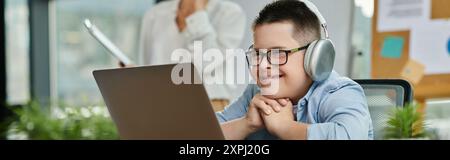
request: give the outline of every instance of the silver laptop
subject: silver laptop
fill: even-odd
[[[151,66],[128,68],[101,70],[94,71],[93,74],[112,118],[116,125],[121,139],[178,140],[223,140],[224,136],[221,129],[203,85],[186,84],[178,85],[173,84],[171,78],[172,68],[176,65],[163,65],[159,66]],[[191,67],[193,76],[198,76],[196,70],[192,64],[180,64],[186,65]]]

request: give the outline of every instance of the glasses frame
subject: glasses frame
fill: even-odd
[[[311,45],[309,44],[306,45],[302,47],[300,47],[288,50],[274,49],[267,49],[269,50],[265,53],[262,53],[256,50],[254,50],[253,45],[251,45],[245,54],[246,54],[246,58],[248,66],[257,66],[261,64],[262,60],[264,60],[264,58],[265,56],[270,65],[277,65],[279,66],[287,64],[289,58],[288,58],[290,54],[295,53],[300,51],[305,50]],[[270,58],[273,51],[273,50],[277,50],[280,53],[284,53],[286,57],[286,59],[284,63],[274,64],[272,63],[271,58]],[[250,54],[252,51],[253,49],[257,54],[257,56],[263,55],[263,58],[255,65],[250,64]]]

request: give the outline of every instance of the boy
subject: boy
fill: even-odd
[[[312,42],[321,38],[319,18],[303,2],[296,0],[280,0],[267,5],[259,14],[253,25],[254,37],[254,46],[246,53],[252,74],[258,85],[249,85],[241,97],[240,97],[223,111],[216,114],[219,120],[226,139],[277,139],[295,140],[336,139],[373,139],[372,123],[362,88],[356,83],[348,78],[340,77],[336,72],[332,72],[328,79],[321,81],[314,81],[305,71],[303,63],[305,52],[305,47]],[[268,50],[272,53],[279,53],[277,57],[271,56],[259,57],[260,50]],[[278,85],[275,93],[272,89],[275,81]],[[274,93],[269,95],[261,95],[270,92]],[[301,50],[292,50],[296,48]]]

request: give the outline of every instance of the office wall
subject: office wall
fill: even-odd
[[[327,0],[310,0],[316,4],[323,15],[327,20],[328,24],[328,28],[330,33],[331,38],[335,44],[337,53],[335,66],[335,70],[343,75],[348,76],[349,74],[348,68],[350,51],[351,40],[350,38],[351,34],[352,18],[352,14],[354,6],[353,0],[341,0],[337,1]],[[250,28],[252,22],[257,15],[260,10],[268,3],[272,2],[274,0],[231,0],[241,5],[245,12],[247,17],[247,30],[244,41],[240,47],[246,49],[251,45],[252,41],[252,32]]]

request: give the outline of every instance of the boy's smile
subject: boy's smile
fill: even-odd
[[[280,74],[282,73],[275,75],[269,75],[270,73],[267,75],[260,75],[259,81],[261,86],[269,86],[270,84],[280,80],[283,78],[284,78],[284,74]]]

